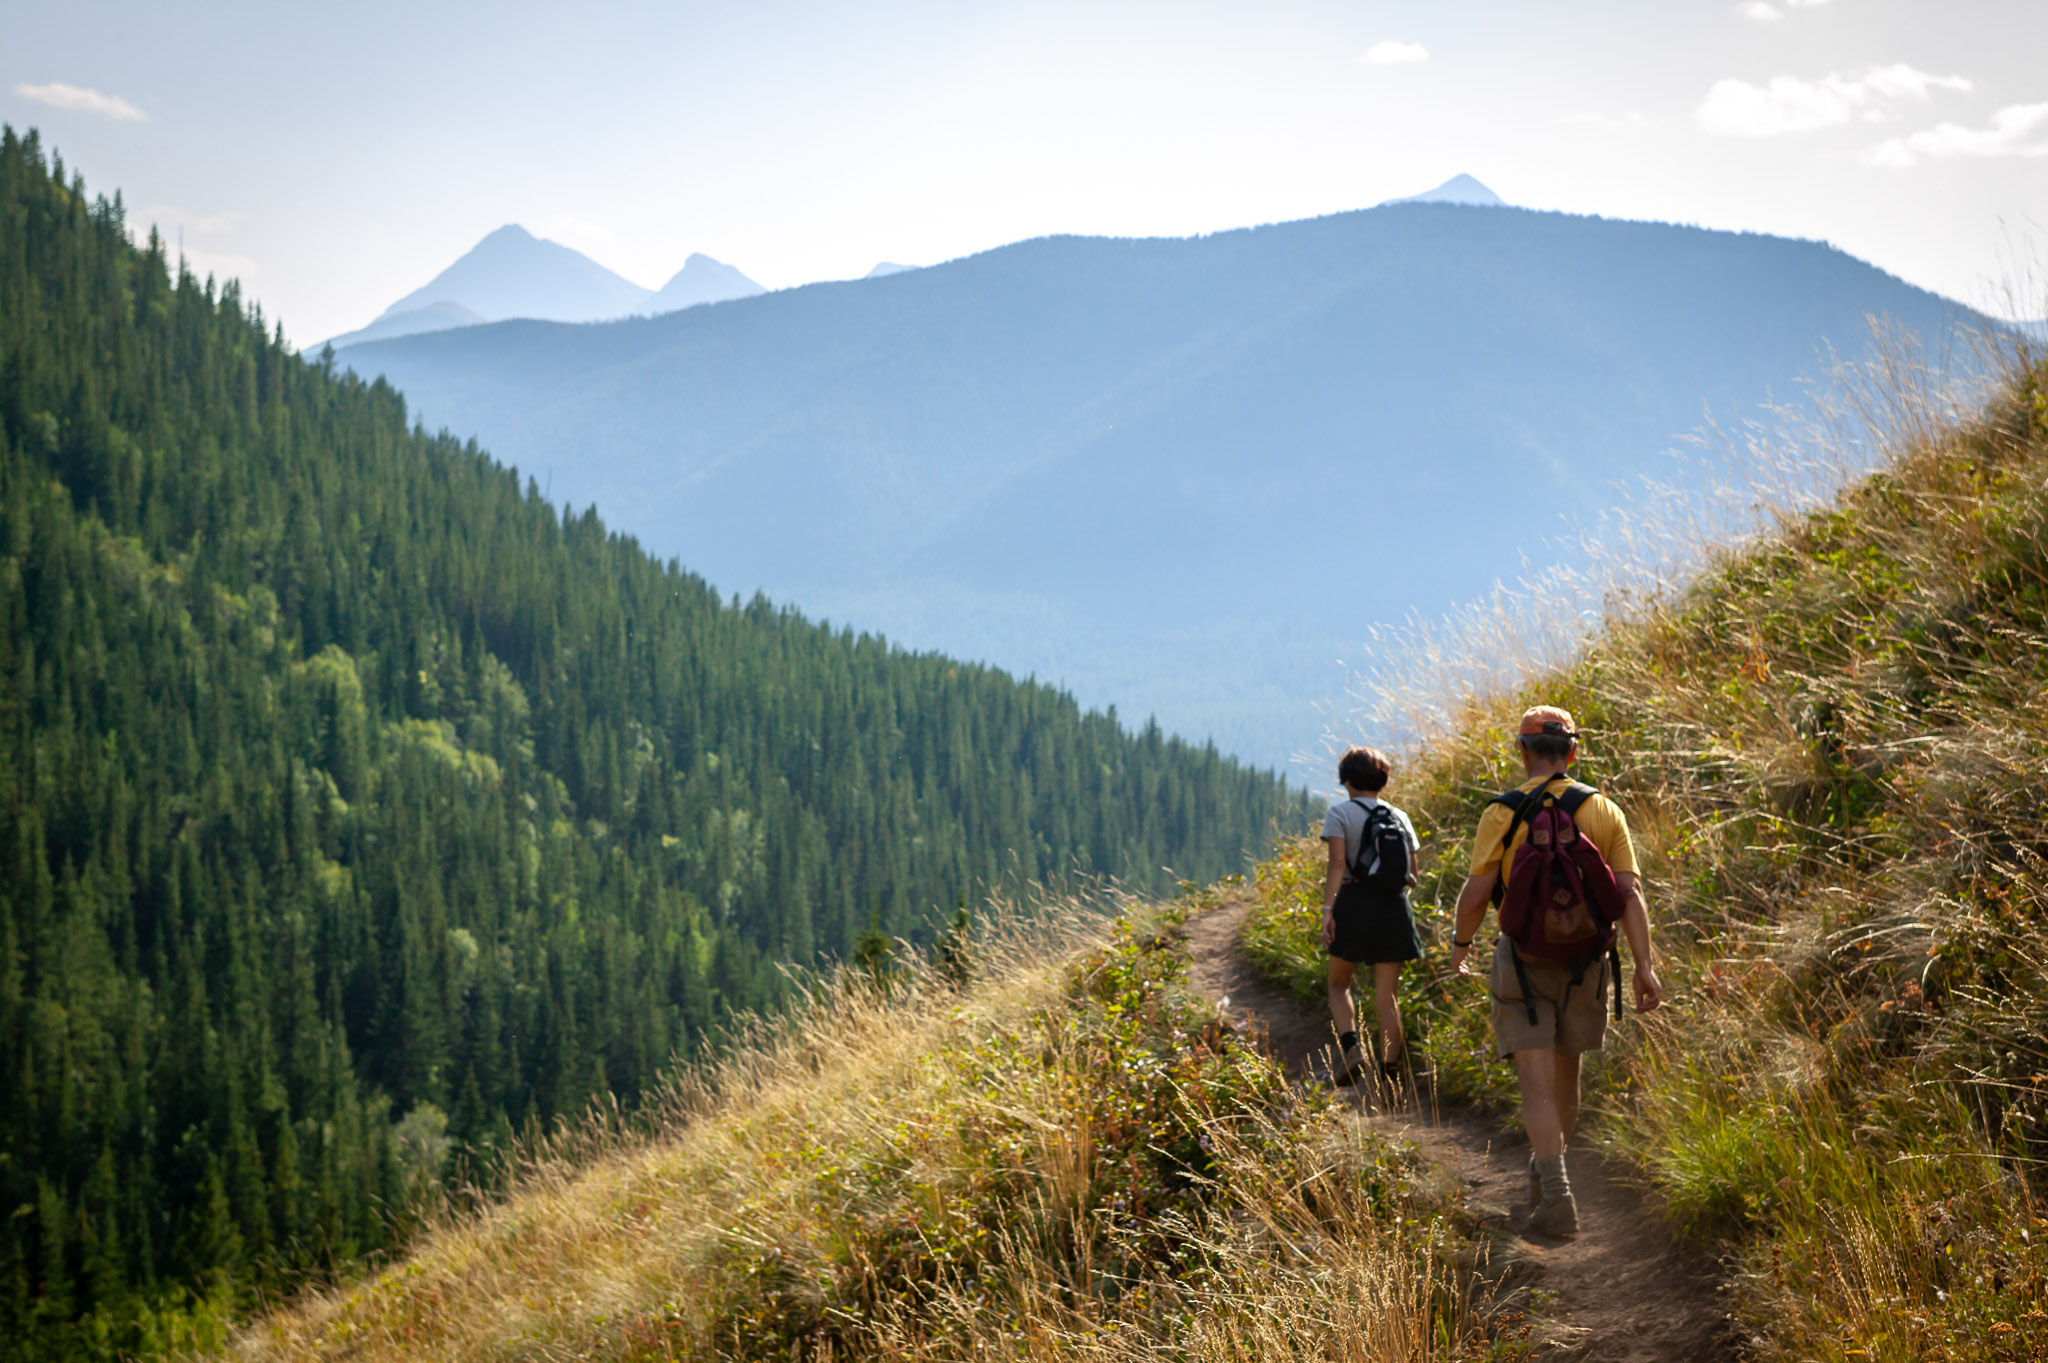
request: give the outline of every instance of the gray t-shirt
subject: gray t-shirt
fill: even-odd
[[[1356,863],[1366,821],[1371,809],[1381,804],[1374,796],[1349,797],[1331,804],[1324,820],[1321,836],[1326,839],[1341,836],[1345,839],[1345,863],[1349,880],[1349,868]],[[1408,815],[1397,807],[1386,805],[1393,819],[1402,832],[1410,851],[1411,861],[1419,850],[1419,841]]]

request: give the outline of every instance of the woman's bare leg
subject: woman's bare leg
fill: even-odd
[[[1351,986],[1355,969],[1354,964],[1332,956],[1328,963],[1328,1002],[1333,1025],[1339,1037],[1356,1030],[1355,1006],[1351,995]]]
[[[1405,1045],[1396,989],[1403,964],[1398,962],[1381,962],[1374,965],[1375,989],[1375,1004],[1380,1030],[1380,1059],[1388,1064],[1403,1058]]]

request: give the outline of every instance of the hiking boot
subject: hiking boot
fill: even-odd
[[[1529,1233],[1560,1238],[1577,1234],[1578,1224],[1575,1197],[1568,1191],[1554,1200],[1537,1205],[1530,1218],[1527,1228]]]
[[[1368,1067],[1368,1061],[1361,1044],[1355,1042],[1342,1049],[1332,1075],[1332,1082],[1341,1085],[1354,1082]]]
[[[1536,1159],[1533,1152],[1529,1158],[1527,1174],[1527,1202],[1532,1209],[1542,1205],[1542,1185]]]

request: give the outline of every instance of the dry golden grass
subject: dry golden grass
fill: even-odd
[[[853,974],[819,987],[796,1020],[758,1026],[713,1067],[676,1089],[651,1135],[595,1137],[533,1165],[509,1199],[428,1233],[407,1260],[365,1282],[309,1297],[254,1324],[233,1349],[240,1358],[458,1359],[902,1356],[920,1358],[1347,1358],[1393,1360],[1496,1356],[1463,1297],[1471,1257],[1453,1222],[1418,1189],[1395,1150],[1289,1086],[1271,1063],[1183,991],[1182,907],[1130,906],[1116,919],[1079,911],[1009,927],[980,944],[978,984],[955,990],[941,972],[912,961],[878,982]]]
[[[730,1270],[736,1248],[752,1269],[788,1250],[773,1227],[800,1219],[794,1204],[835,1173],[834,1153],[881,1144],[934,1164],[933,1188],[944,1189],[943,1151],[925,1145],[903,1119],[928,1126],[952,1096],[938,1058],[945,1047],[1017,1021],[1057,992],[1055,969],[999,971],[999,983],[957,998],[924,973],[903,978],[890,995],[858,984],[821,988],[792,1025],[762,1024],[667,1098],[666,1134],[602,1152],[551,1153],[532,1162],[507,1201],[426,1235],[404,1263],[357,1286],[322,1294],[259,1323],[235,1351],[248,1358],[306,1356],[496,1358],[589,1336],[650,1310],[670,1313],[687,1337],[708,1342],[715,1326],[700,1313],[715,1297],[712,1279]],[[1100,919],[1076,915],[1065,938],[1042,934],[1028,944],[1062,958],[1104,930]]]
[[[1588,735],[1582,772],[1626,807],[1651,887],[1668,1007],[1622,1027],[1595,1073],[1605,1140],[1640,1167],[1680,1222],[1730,1254],[1755,1354],[1784,1360],[2048,1357],[2048,1255],[2038,1246],[2048,1153],[2048,558],[2048,365],[2017,344],[1994,356],[1996,383],[1975,408],[1945,398],[1901,352],[1852,390],[1854,419],[1811,430],[1810,474],[1765,470],[1754,499],[1728,494],[1750,533],[1718,549],[1701,540],[1641,556],[1645,571],[1520,607],[1506,596],[1450,640],[1428,638],[1375,711],[1416,732],[1391,793],[1428,835],[1422,896],[1439,928],[1464,871],[1461,853],[1484,800],[1516,779],[1507,734],[1519,708],[1539,700],[1569,706]],[[1446,1084],[1484,1101],[1507,1103],[1513,1078],[1486,1056],[1476,986],[1448,987],[1420,971],[1408,1005]],[[1308,979],[1301,891],[1315,848],[1290,848],[1256,877],[1267,904],[1253,933],[1268,967],[1285,978]],[[1885,458],[1822,505],[1807,494],[1871,461],[1840,445],[1844,430],[1886,438]],[[1591,636],[1568,627],[1589,611],[1604,624]]]

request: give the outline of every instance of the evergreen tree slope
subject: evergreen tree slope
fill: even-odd
[[[868,927],[919,935],[934,909],[1000,880],[1114,873],[1141,884],[1224,873],[1301,805],[1275,780],[1148,729],[1135,736],[1055,690],[815,625],[760,598],[743,606],[584,516],[563,516],[474,446],[413,430],[395,392],[296,359],[231,284],[217,289],[129,242],[119,200],[91,202],[38,139],[0,135],[0,1122],[0,1334],[31,1357],[156,1347],[241,1294],[388,1248],[463,1144],[487,1152],[526,1124],[570,1113],[608,1091],[630,1101],[727,1011],[776,1001],[779,963],[845,951]]]

